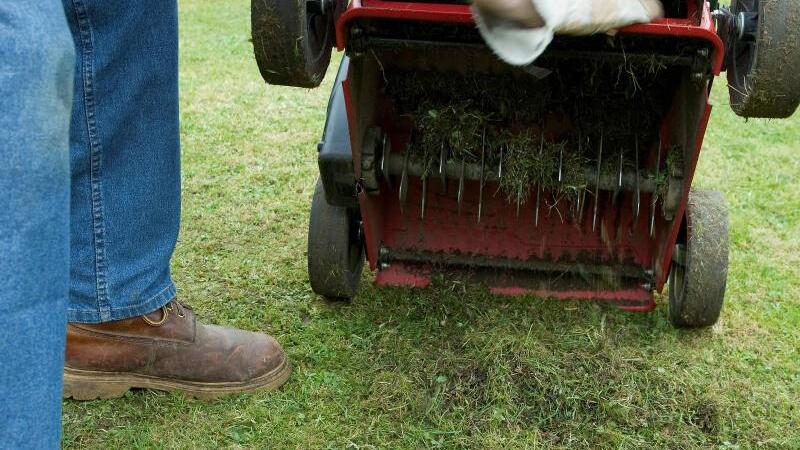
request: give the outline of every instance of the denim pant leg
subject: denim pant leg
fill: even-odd
[[[177,1],[173,0],[110,1],[104,0],[63,0],[77,55],[70,149],[72,174],[71,221],[71,271],[69,321],[92,323],[128,318],[156,310],[174,297],[175,289],[169,270],[169,263],[178,236],[180,209]]]
[[[68,141],[74,58],[73,48],[62,8],[58,0],[3,0],[0,4],[0,448],[57,448],[59,444],[64,346],[69,278],[69,166]]]

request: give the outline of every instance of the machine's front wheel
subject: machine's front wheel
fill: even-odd
[[[363,268],[365,257],[360,216],[357,210],[334,206],[327,203],[322,182],[318,179],[313,197],[310,217],[308,237],[308,271],[311,287],[314,292],[330,299],[348,299],[353,297],[357,290]]]
[[[785,118],[792,115],[800,103],[800,3],[796,0],[732,0],[731,13],[726,24],[728,45],[727,56],[727,71],[731,107],[739,116],[757,118]]]
[[[728,267],[729,239],[729,226],[727,206],[721,193],[713,191],[691,191],[689,197],[685,218],[685,226],[674,252],[670,275],[669,299],[670,307],[670,320],[676,327],[703,327],[713,325],[718,320],[724,300]]]

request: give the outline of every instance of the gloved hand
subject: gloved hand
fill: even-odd
[[[552,40],[554,34],[587,35],[605,32],[634,23],[646,23],[663,16],[663,7],[659,0],[474,0],[473,10],[481,33],[488,44],[500,58],[512,65],[528,65],[542,53]]]

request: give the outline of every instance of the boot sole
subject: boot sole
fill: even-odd
[[[240,393],[261,392],[275,390],[287,381],[293,369],[285,358],[280,365],[268,373],[254,379],[243,382],[221,382],[215,383],[186,381],[129,373],[118,373],[82,370],[65,367],[64,372],[64,387],[63,398],[72,398],[76,400],[110,399],[122,397],[128,390],[135,388],[151,389],[171,392],[180,391],[201,400],[212,400],[223,396]]]

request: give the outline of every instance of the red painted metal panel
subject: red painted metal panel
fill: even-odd
[[[377,270],[378,251],[378,247],[375,243],[379,242],[380,209],[375,206],[374,199],[369,198],[362,191],[358,195],[359,205],[363,219],[363,228],[367,259],[369,263],[370,270]],[[354,98],[349,77],[349,67],[348,70],[348,78],[342,82],[348,121],[354,161],[354,172],[356,179],[361,179],[360,149],[357,150],[361,143],[361,139],[357,137],[357,127],[353,125],[357,123],[356,106],[353,104]]]

